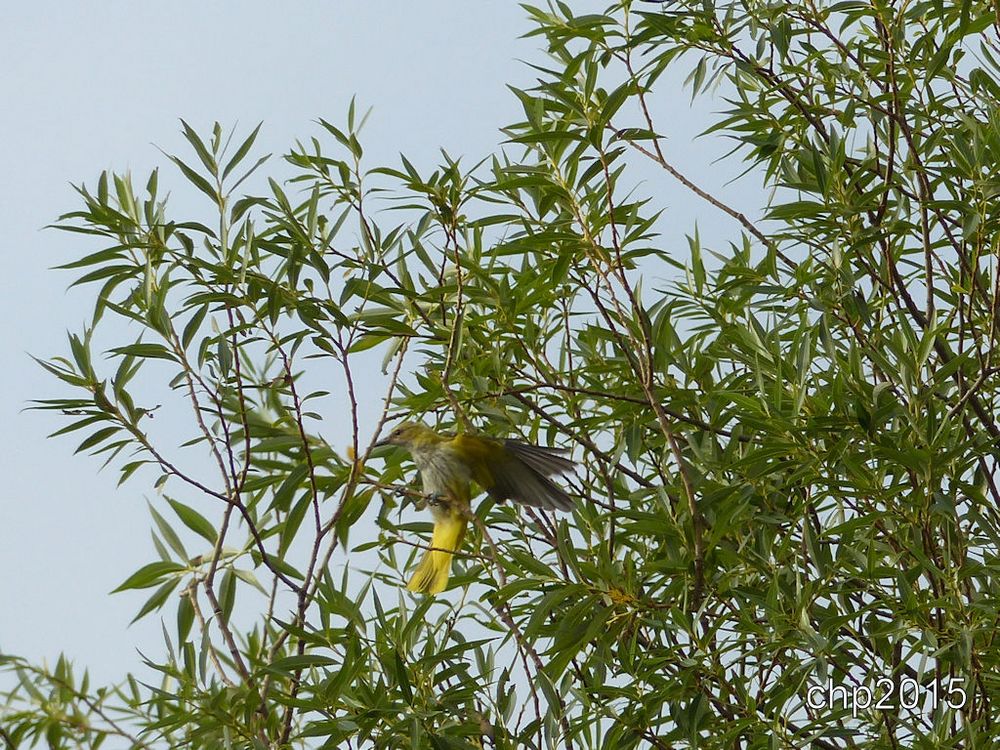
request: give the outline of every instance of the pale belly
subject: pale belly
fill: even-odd
[[[424,493],[428,495],[438,495],[466,506],[469,501],[471,475],[468,466],[448,448],[429,451],[413,451],[413,459],[420,474]]]

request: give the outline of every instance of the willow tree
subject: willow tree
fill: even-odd
[[[203,136],[184,126],[192,155],[172,158],[171,189],[203,193],[205,216],[175,216],[164,202],[156,171],[144,183],[105,173],[58,226],[80,233],[80,255],[65,265],[95,293],[93,324],[70,337],[68,354],[40,362],[64,389],[37,406],[62,413],[81,444],[152,493],[153,562],[123,577],[122,590],[151,589],[137,615],[164,618],[166,647],[117,686],[96,690],[64,660],[51,670],[6,656],[15,683],[0,714],[7,746],[95,747],[104,739],[137,747],[607,747],[989,747],[997,736],[998,696],[998,362],[994,359],[1000,290],[996,163],[1000,163],[999,11],[987,2],[679,2],[615,4],[604,13],[576,17],[568,4],[526,8],[545,53],[534,88],[515,90],[525,117],[504,127],[495,153],[474,166],[443,156],[437,169],[367,164],[353,104],[341,126],[321,121],[320,136],[294,146],[267,189],[247,194],[244,176],[259,167],[252,133],[229,142],[220,127]],[[409,507],[421,494],[408,461],[372,446],[388,424],[405,415],[434,426],[566,447],[579,465],[573,513],[558,515],[481,500],[447,592],[434,598],[409,595],[404,581],[429,536],[427,518]],[[725,163],[744,171],[741,205],[729,205],[706,188],[710,164],[683,173],[675,164],[665,101],[712,96],[717,113],[705,138],[731,141]],[[703,247],[692,218],[669,210],[682,193],[697,195],[724,241]],[[690,235],[680,244],[662,233],[666,221]],[[651,165],[661,178],[635,187]]]

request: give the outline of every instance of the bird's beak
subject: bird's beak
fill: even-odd
[[[374,443],[373,447],[381,447],[390,445],[388,438],[381,438]]]

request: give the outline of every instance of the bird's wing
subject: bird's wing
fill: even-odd
[[[533,445],[513,440],[504,440],[505,449],[520,459],[530,467],[544,476],[574,473],[576,466],[574,462],[565,457],[568,451],[564,449]]]
[[[572,473],[576,465],[564,456],[565,450],[532,445],[507,439],[501,443],[491,441],[490,449],[482,452],[478,466],[480,476],[473,476],[476,482],[486,489],[490,496],[500,501],[510,499],[521,504],[548,509],[571,510],[573,506],[572,498],[549,478],[554,475]]]

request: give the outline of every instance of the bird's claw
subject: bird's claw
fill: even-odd
[[[402,507],[409,503],[413,504],[417,510],[423,510],[426,505],[425,496],[422,495],[408,488],[402,487],[395,489],[393,495],[400,500]]]
[[[429,507],[435,507],[447,505],[449,501],[446,495],[441,493],[431,493],[421,494],[406,488],[399,488],[394,491],[394,496],[400,499],[403,505],[407,503],[412,503],[416,510],[423,510]]]

